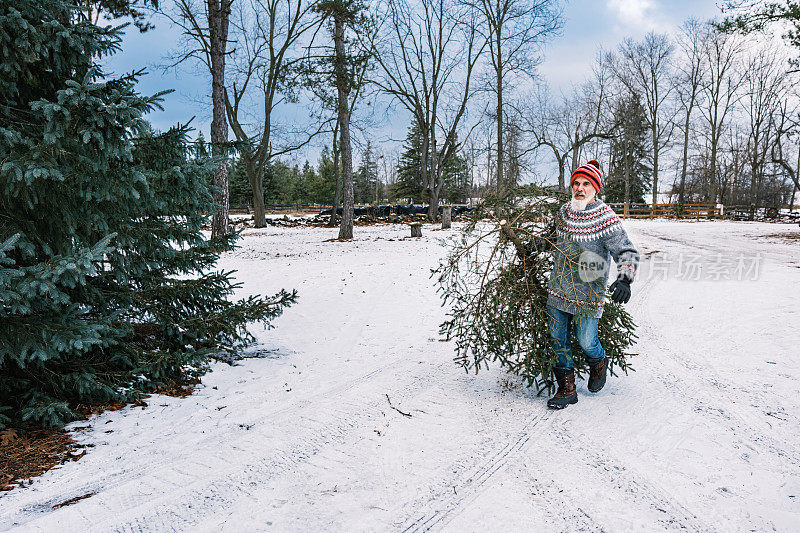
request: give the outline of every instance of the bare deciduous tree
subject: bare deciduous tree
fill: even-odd
[[[704,104],[701,109],[707,128],[706,132],[709,148],[708,173],[708,196],[712,199],[717,198],[717,154],[726,120],[733,106],[739,98],[738,90],[743,80],[742,70],[739,64],[742,48],[741,42],[736,36],[713,31],[708,34],[704,47],[705,75],[702,85]]]
[[[281,146],[276,141],[275,111],[281,105],[296,96],[291,76],[302,56],[294,52],[305,34],[319,25],[319,19],[310,12],[311,3],[300,0],[240,0],[236,5],[231,37],[235,44],[226,66],[228,80],[223,86],[223,98],[225,117],[238,141],[246,174],[253,193],[254,221],[256,227],[262,227],[266,224],[263,183],[265,169],[273,158],[289,153],[305,146],[325,125],[321,124],[310,132],[302,131]],[[190,42],[189,50],[178,58],[179,62],[193,56],[200,58],[212,71],[210,32],[204,27],[201,6],[192,0],[176,0],[181,17],[171,17],[183,30]],[[259,100],[260,104],[253,106],[246,105]],[[229,7],[229,17],[232,0],[227,0]]]
[[[791,156],[788,152],[786,145],[790,144],[790,138],[796,138],[800,130],[800,124],[798,124],[798,106],[796,101],[791,105],[786,99],[779,105],[775,119],[775,141],[772,147],[771,154],[772,162],[780,166],[789,177],[794,185],[792,199],[792,205],[794,198],[794,194],[800,187],[800,142],[797,147],[798,151],[796,164],[793,166],[790,160]]]
[[[254,221],[256,228],[266,225],[263,186],[264,172],[272,159],[296,151],[309,143],[326,126],[322,121],[309,131],[299,131],[283,144],[276,143],[276,108],[297,96],[293,75],[303,56],[296,51],[304,35],[319,25],[319,20],[310,10],[314,3],[301,0],[251,0],[246,8],[243,3],[237,14],[235,28],[237,40],[237,53],[232,62],[232,80],[225,93],[227,115],[233,132],[240,144],[247,177],[253,191]],[[261,126],[252,133],[248,123],[251,118],[257,124],[259,120],[241,106],[252,88],[256,88],[260,101]]]
[[[506,109],[504,102],[515,81],[521,74],[529,78],[533,76],[541,59],[541,48],[548,38],[558,32],[563,22],[560,4],[557,0],[461,0],[468,6],[482,15],[478,29],[488,44],[492,79],[489,83],[490,90],[496,94],[496,106],[494,116],[496,123],[496,161],[497,185],[500,190],[506,185],[503,174],[506,161],[504,147],[504,125]]]
[[[422,139],[420,170],[430,198],[428,216],[431,221],[438,217],[438,203],[444,183],[444,168],[460,147],[457,133],[470,99],[474,92],[472,83],[473,73],[486,44],[477,31],[475,13],[449,0],[420,0],[414,9],[406,0],[389,0],[387,4],[387,17],[382,40],[375,44],[375,56],[379,69],[374,81],[381,90],[390,95],[410,113],[419,126]]]
[[[233,0],[207,0],[209,51],[209,59],[212,82],[212,113],[211,134],[212,154],[221,160],[214,174],[214,183],[215,187],[214,198],[217,210],[214,214],[212,222],[212,236],[227,234],[230,230],[228,223],[229,205],[229,196],[227,158],[228,126],[225,114],[224,89],[225,85],[225,66],[230,13]]]
[[[643,102],[651,135],[652,153],[652,202],[657,203],[658,189],[659,157],[661,152],[668,144],[674,127],[674,111],[669,100],[673,87],[671,81],[671,58],[674,48],[666,35],[649,32],[642,41],[637,42],[629,38],[624,40],[619,49],[619,56],[612,64],[619,80],[626,88],[631,95],[639,95]]]
[[[366,13],[366,6],[358,0],[321,0],[314,5],[314,9],[328,26],[333,43],[333,55],[318,57],[316,63],[324,71],[319,79],[328,80],[335,89],[335,96],[329,100],[335,103],[339,134],[339,147],[341,159],[342,193],[342,215],[338,239],[353,239],[354,205],[352,146],[350,130],[352,113],[355,100],[352,95],[359,92],[372,51],[362,46],[362,42],[372,42],[373,21]]]
[[[748,124],[748,155],[750,170],[750,195],[753,200],[758,198],[759,186],[764,178],[765,165],[768,161],[772,146],[776,140],[773,136],[778,132],[776,122],[780,107],[785,104],[788,91],[788,75],[786,68],[789,58],[762,48],[752,50],[745,62],[745,67],[741,101]]]
[[[563,95],[559,103],[553,104],[554,99],[545,88],[539,87],[536,95],[529,99],[529,104],[522,109],[515,108],[523,118],[526,125],[525,132],[531,135],[533,142],[527,150],[534,151],[544,147],[550,149],[558,167],[558,183],[560,188],[565,188],[566,172],[568,165],[571,171],[578,167],[584,148],[593,143],[594,158],[598,158],[601,147],[600,143],[611,138],[614,127],[610,118],[609,100],[613,93],[606,55],[600,53],[597,57],[592,70],[592,77],[569,96]]]
[[[214,174],[214,200],[217,208],[212,221],[212,237],[230,232],[228,221],[229,207],[228,169],[227,161],[228,153],[228,126],[225,101],[225,78],[230,16],[234,0],[207,0],[200,2],[193,0],[176,0],[177,16],[166,15],[181,28],[192,44],[176,58],[174,66],[192,58],[201,61],[207,68],[212,80],[212,112],[211,137],[212,155],[221,161]]]
[[[704,56],[703,47],[710,28],[694,19],[689,19],[679,30],[677,40],[680,56],[676,62],[674,86],[683,120],[681,125],[683,137],[682,155],[678,197],[679,204],[685,202],[685,187],[688,164],[693,109],[697,106],[700,95],[704,64],[703,60]]]

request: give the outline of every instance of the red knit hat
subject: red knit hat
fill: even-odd
[[[584,177],[589,180],[597,191],[600,190],[602,183],[602,174],[599,162],[595,160],[590,160],[588,163],[577,168],[572,174],[570,184],[571,187],[576,177]]]

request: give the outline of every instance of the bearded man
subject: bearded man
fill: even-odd
[[[593,160],[575,170],[571,177],[572,200],[561,207],[556,222],[556,243],[547,247],[554,251],[554,266],[547,288],[548,295],[547,312],[551,346],[556,356],[554,372],[558,386],[556,394],[548,400],[548,408],[561,409],[578,402],[570,338],[570,331],[574,328],[577,340],[590,366],[589,391],[596,394],[605,385],[608,363],[604,349],[598,338],[598,324],[603,311],[610,261],[612,257],[617,265],[617,278],[610,288],[612,302],[628,303],[631,293],[630,285],[634,278],[640,256],[626,233],[619,218],[611,208],[596,197],[602,186],[602,175],[599,163]],[[543,242],[536,239],[536,248],[541,250]]]

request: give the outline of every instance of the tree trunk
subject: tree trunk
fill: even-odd
[[[452,210],[451,206],[444,206],[442,214],[442,229],[451,229],[451,216]]]
[[[652,197],[652,205],[656,204],[658,200],[658,166],[659,150],[657,145],[658,139],[657,134],[657,130],[654,128],[652,132],[652,139],[654,144],[653,151],[653,174]]]
[[[352,151],[350,133],[349,90],[349,84],[344,44],[344,21],[341,13],[335,13],[334,18],[334,41],[336,56],[336,64],[335,71],[338,94],[338,120],[340,131],[340,145],[342,161],[343,196],[342,205],[343,211],[340,226],[339,239],[353,239],[353,225],[354,195],[353,184]]]
[[[624,174],[624,217],[628,217],[630,206],[630,168],[629,145],[628,133],[626,132],[623,160]]]
[[[227,156],[228,129],[225,104],[224,89],[225,60],[231,0],[207,0],[209,24],[211,71],[212,79],[212,115],[211,132],[212,154],[221,161],[214,173],[214,185],[217,189],[214,193],[214,200],[216,207],[212,223],[212,237],[227,234],[230,230],[228,223],[229,209],[229,198]]]
[[[258,228],[264,227],[266,226],[265,205],[263,187],[263,170],[257,170],[254,178],[254,181],[250,183],[253,190],[254,226]]]
[[[265,207],[263,187],[263,169],[258,167],[252,159],[252,154],[247,150],[241,154],[244,160],[248,181],[251,187],[253,195],[254,226],[257,228],[266,227]]]
[[[760,137],[758,130],[756,130],[753,136],[753,151],[750,163],[751,169],[751,177],[750,198],[752,202],[759,203],[756,199],[758,194],[758,187],[757,187],[760,174],[758,160],[758,148]]]
[[[572,144],[572,158],[571,171],[573,171],[580,166],[579,161],[579,155],[580,145],[578,141],[579,134],[576,130],[575,138],[571,140]]]
[[[329,228],[335,226],[337,214],[340,202],[341,181],[341,177],[339,161],[340,147],[337,138],[339,132],[338,121],[337,122],[334,129],[333,148],[333,161],[335,180],[335,188],[333,200],[332,211],[328,224]]]
[[[433,222],[437,220],[438,216],[438,192],[433,184],[432,184],[429,198],[428,219]]]
[[[439,167],[438,148],[435,136],[435,121],[435,115],[432,121],[433,127],[429,130],[430,134],[430,163],[428,164],[429,170],[428,176],[430,193],[429,200],[428,218],[431,222],[435,222],[438,218],[438,206],[440,190],[438,179],[440,171]]]
[[[717,154],[719,138],[717,131],[716,120],[715,124],[712,128],[711,137],[711,145],[710,166],[709,170],[710,174],[709,179],[709,190],[707,195],[709,199],[716,199],[716,190]]]
[[[798,155],[797,164],[795,168],[795,172],[790,176],[794,184],[793,189],[790,206],[790,214],[794,209],[794,205],[795,197],[796,193],[800,187],[800,180],[797,178],[800,177],[800,147],[798,147]]]
[[[499,191],[505,189],[504,174],[504,167],[503,124],[503,85],[501,55],[501,28],[498,24],[497,33],[497,68],[496,72],[497,94],[497,107],[496,111],[497,115],[497,187]]]
[[[428,192],[428,199],[429,205],[428,216],[432,221],[436,218],[431,219],[430,209],[435,195],[434,184],[430,177],[430,134],[427,125],[421,126],[422,147],[420,157],[420,176],[421,182],[425,187]]]
[[[685,183],[688,167],[688,152],[689,134],[691,110],[691,105],[687,111],[684,130],[684,140],[681,173],[679,191],[679,204],[683,204],[685,199]]]

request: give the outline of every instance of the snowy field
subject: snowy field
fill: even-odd
[[[766,235],[799,232],[798,226],[739,222],[628,221],[624,224],[645,258],[628,307],[640,327],[633,374],[610,378],[603,392],[590,396],[583,381],[578,383],[579,403],[562,411],[547,410],[545,402],[498,368],[470,376],[452,362],[452,346],[438,341],[438,325],[445,316],[428,273],[446,251],[440,240],[450,234],[425,225],[422,239],[406,239],[407,225],[356,227],[354,242],[325,242],[336,235],[336,229],[271,227],[247,232],[240,248],[222,259],[221,268],[238,270],[244,293],[273,293],[281,287],[299,289],[299,302],[276,321],[274,331],[256,330],[260,342],[237,367],[218,363],[193,395],[183,399],[152,396],[146,408],[129,408],[73,424],[77,440],[92,445],[87,455],[0,497],[0,530],[5,531],[475,531],[800,531],[800,241]],[[54,510],[55,505],[80,496],[88,497]]]

